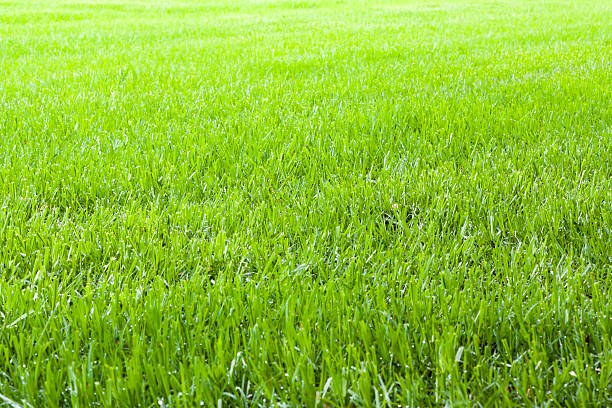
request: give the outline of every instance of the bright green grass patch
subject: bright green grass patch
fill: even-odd
[[[173,406],[501,406],[612,406],[612,3],[604,1],[226,1],[17,1],[0,1],[0,401],[7,406]]]

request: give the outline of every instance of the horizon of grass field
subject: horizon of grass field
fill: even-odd
[[[210,407],[223,406],[612,406],[612,236],[612,2],[595,1],[316,1],[118,1],[0,0],[0,406]]]

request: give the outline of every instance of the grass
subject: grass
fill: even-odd
[[[381,406],[610,406],[612,400],[612,3],[604,1],[307,1],[163,1],[0,1],[0,405],[14,407]]]

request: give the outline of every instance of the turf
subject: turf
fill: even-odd
[[[612,399],[612,2],[598,0],[562,1],[306,1],[63,1],[0,1],[0,405],[15,407],[377,406],[611,406]]]

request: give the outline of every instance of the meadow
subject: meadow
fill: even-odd
[[[0,0],[0,406],[13,407],[478,407],[501,406],[576,407],[612,406],[612,1],[359,0]]]

